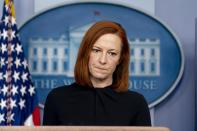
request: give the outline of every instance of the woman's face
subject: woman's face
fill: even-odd
[[[90,78],[92,82],[95,81],[99,81],[112,82],[113,74],[114,70],[115,72],[116,67],[119,63],[121,52],[121,44],[122,44],[121,40],[119,36],[114,34],[104,34],[96,41],[90,53],[89,63],[88,67],[89,65]]]

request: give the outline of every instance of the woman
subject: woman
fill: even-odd
[[[129,46],[125,31],[120,24],[114,22],[106,21],[101,21],[94,24],[86,33],[83,39],[79,50],[74,72],[76,82],[70,85],[57,88],[51,91],[48,96],[45,104],[43,124],[46,125],[104,125],[113,126],[111,125],[120,126],[149,126],[151,125],[149,109],[147,104],[143,96],[138,93],[132,91],[128,91],[129,69]]]

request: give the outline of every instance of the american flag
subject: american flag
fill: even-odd
[[[3,12],[2,17],[0,24],[0,125],[40,125],[40,115],[38,106],[38,102],[35,88],[33,85],[28,68],[27,62],[24,56],[23,48],[21,44],[19,39],[15,16],[14,5],[13,0],[4,0]]]

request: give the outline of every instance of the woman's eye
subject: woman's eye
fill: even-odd
[[[97,49],[93,49],[91,50],[95,53],[97,53],[101,50]]]
[[[110,52],[109,51],[109,55],[114,56],[118,55],[116,54],[118,53]]]

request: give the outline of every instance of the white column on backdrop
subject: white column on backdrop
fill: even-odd
[[[0,0],[0,19],[1,19],[3,8],[3,0]]]
[[[34,7],[35,9],[34,4],[35,0],[14,0],[15,9],[16,15],[16,19],[18,27],[19,27],[32,17],[34,14]]]

